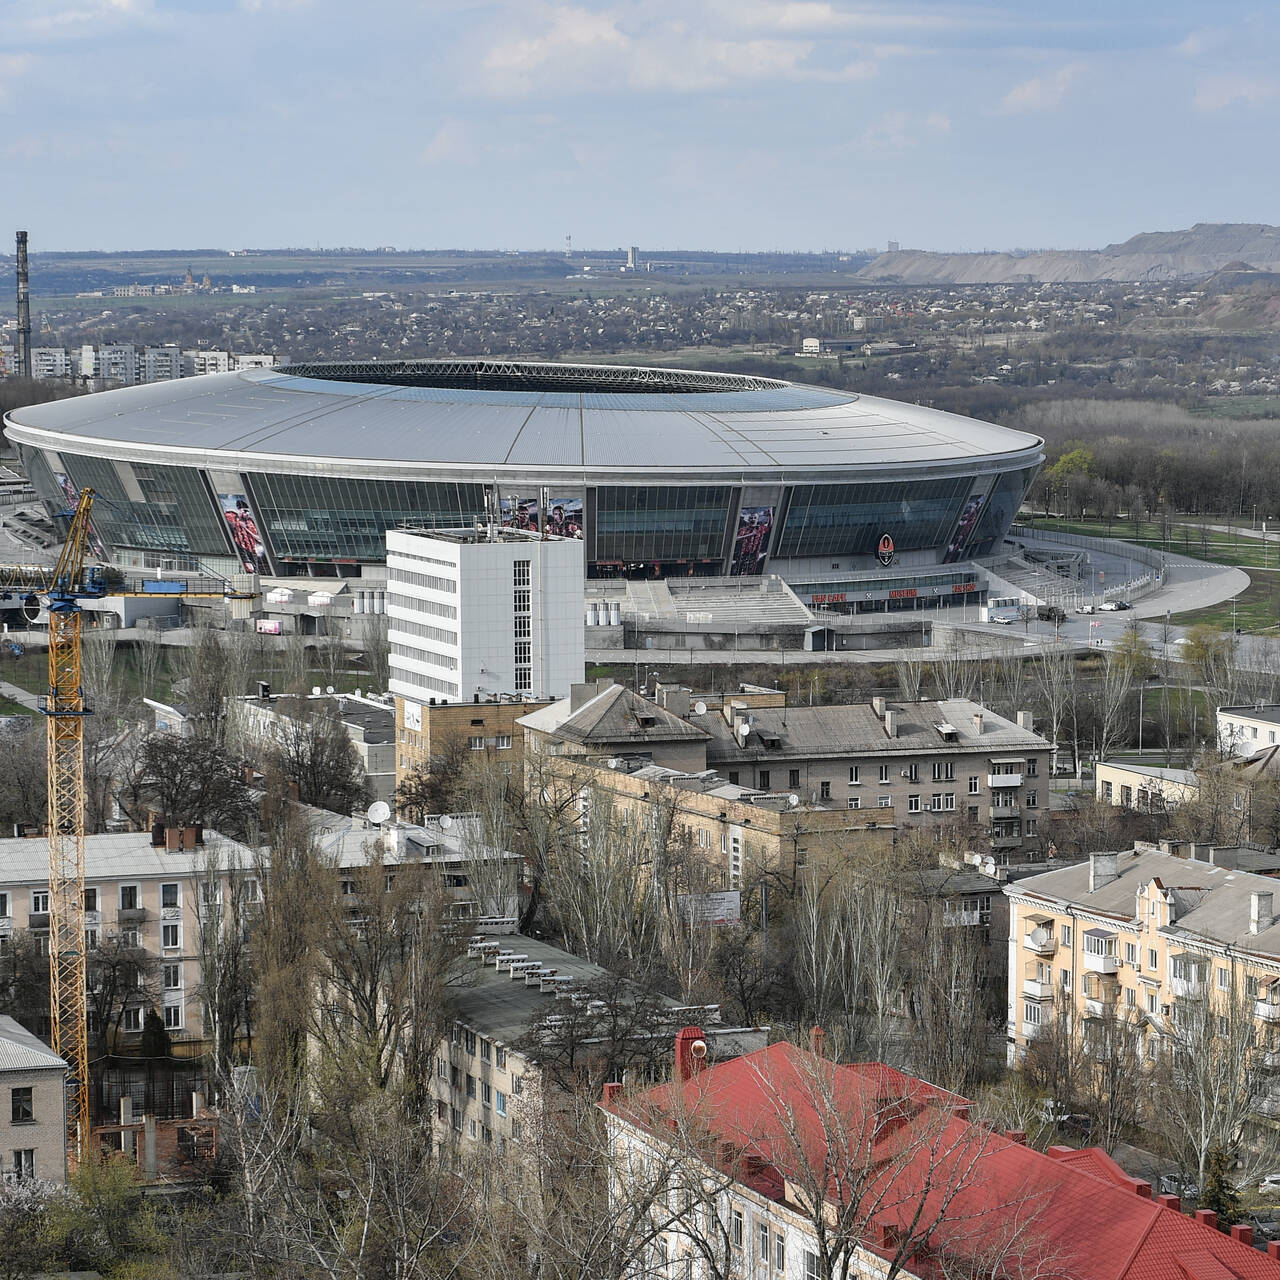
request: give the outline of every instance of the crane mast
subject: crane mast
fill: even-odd
[[[87,1156],[90,1130],[90,1089],[87,1036],[84,866],[85,806],[83,727],[87,713],[81,675],[81,598],[104,595],[102,583],[94,571],[86,578],[84,563],[89,541],[94,491],[86,488],[79,493],[70,528],[47,592],[49,623],[48,693],[41,708],[47,714],[49,894],[49,936],[51,1048],[68,1063],[66,1150],[74,1167]]]

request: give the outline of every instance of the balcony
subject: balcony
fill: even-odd
[[[1118,957],[1114,954],[1093,953],[1086,950],[1083,955],[1084,968],[1091,972],[1103,975],[1114,975],[1118,972],[1120,965]]]
[[[1022,812],[1022,805],[1006,795],[999,795],[993,799],[990,811],[992,819],[1019,817]]]
[[[1012,788],[1021,787],[1023,780],[1023,773],[1011,773],[987,774],[987,787],[992,788]]]
[[[993,832],[990,838],[990,845],[996,849],[1011,849],[1021,847],[1024,838],[1019,834],[1002,832],[998,833]]]
[[[1172,994],[1179,998],[1198,998],[1205,994],[1206,988],[1204,974],[1200,972],[1194,972],[1188,976],[1178,977],[1172,977],[1170,983]]]
[[[12,936],[14,927],[13,922],[13,918],[9,916],[0,917],[0,938],[8,938]]]
[[[149,917],[148,911],[144,908],[121,908],[117,914],[117,924],[124,926],[131,926],[145,923]]]
[[[1280,1002],[1265,999],[1261,999],[1255,1002],[1255,1018],[1267,1022],[1280,1022]]]
[[[102,913],[99,911],[87,911],[85,913],[85,927],[92,929],[100,929],[102,924]]]
[[[1023,937],[1023,947],[1034,954],[1044,957],[1051,957],[1056,953],[1057,941],[1053,934],[1040,927],[1037,927]]]
[[[46,930],[50,928],[50,914],[47,912],[31,912],[28,917],[27,928],[31,930]]]
[[[1053,998],[1053,987],[1051,982],[1027,977],[1023,982],[1023,998],[1034,1000],[1048,1000]]]
[[[1022,1035],[1024,1039],[1029,1041],[1035,1038],[1039,1034],[1042,1024],[1029,1022],[1025,1020],[1022,1023]]]

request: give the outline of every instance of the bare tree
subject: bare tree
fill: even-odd
[[[1071,719],[1069,711],[1075,700],[1075,661],[1073,653],[1066,645],[1054,644],[1043,648],[1035,662],[1035,680],[1047,710],[1048,728],[1053,750],[1051,769],[1056,772],[1060,769],[1062,747],[1066,728]],[[1073,736],[1071,746],[1071,764],[1073,771],[1076,766],[1076,744]]]
[[[138,946],[136,940],[125,940],[117,935],[102,939],[86,954],[87,1006],[94,1037],[94,1057],[105,1058],[114,1051],[120,1035],[126,1011],[130,1009],[149,1009],[157,1005],[160,994],[160,964],[156,957]]]
[[[1221,991],[1209,982],[1213,964],[1183,960],[1188,993],[1176,999],[1155,1067],[1159,1104],[1154,1110],[1154,1121],[1172,1156],[1203,1185],[1209,1155],[1215,1148],[1232,1155],[1240,1148],[1247,1125],[1271,1091],[1274,1075],[1267,1066],[1267,1051],[1256,1035],[1254,1000],[1240,985]]]
[[[1085,1019],[1082,1028],[1081,1078],[1078,1095],[1083,1108],[1093,1121],[1093,1139],[1109,1153],[1113,1153],[1121,1140],[1138,1123],[1148,1091],[1144,1088],[1141,1052],[1142,1034],[1138,1014],[1120,1008],[1111,992],[1100,1003],[1100,1012]]]
[[[383,615],[366,615],[362,640],[365,666],[368,673],[369,690],[377,692],[386,692],[390,677],[390,645],[388,637],[388,617]]]

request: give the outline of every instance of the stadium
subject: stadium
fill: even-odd
[[[66,507],[66,495],[88,485],[99,493],[94,527],[102,557],[123,567],[259,573],[276,577],[382,579],[386,528],[468,526],[495,509],[503,522],[583,539],[587,578],[665,579],[779,574],[805,602],[854,612],[946,603],[983,585],[972,564],[997,550],[1044,456],[1040,438],[921,406],[767,378],[656,368],[477,360],[292,365],[130,387],[11,411],[3,421],[41,501],[53,513]]]

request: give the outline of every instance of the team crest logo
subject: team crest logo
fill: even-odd
[[[877,558],[883,566],[888,567],[893,562],[895,554],[895,544],[890,534],[884,533],[879,541],[877,553]]]

